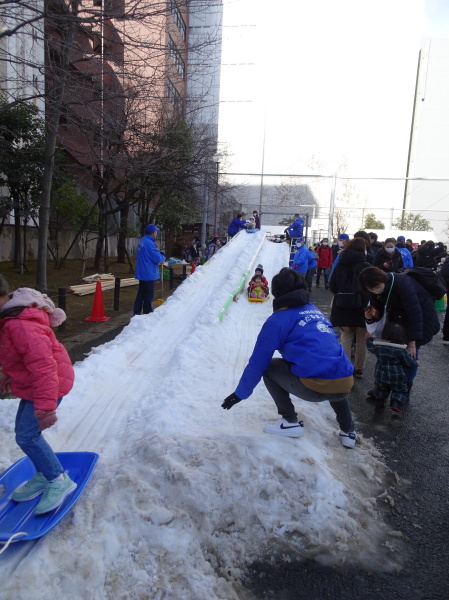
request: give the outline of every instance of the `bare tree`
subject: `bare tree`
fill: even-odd
[[[154,149],[161,137],[160,124],[170,122],[177,112],[180,119],[186,119],[184,102],[187,52],[185,17],[194,4],[197,11],[215,1],[191,3],[187,0],[136,0],[131,4],[118,0],[96,0],[92,3],[75,0],[7,0],[0,5],[0,21],[5,25],[0,32],[0,67],[0,86],[5,90],[6,108],[28,100],[45,100],[46,132],[41,201],[39,211],[39,241],[37,287],[46,290],[46,265],[48,230],[55,150],[58,141],[66,149],[81,189],[96,190],[96,202],[99,209],[99,224],[98,253],[107,251],[108,217],[119,212],[125,219],[131,205],[139,203],[151,187],[145,179],[146,161],[150,155],[153,176],[162,153],[158,150],[149,154],[146,149],[152,145]],[[201,39],[197,44],[204,47],[217,42],[213,39]],[[152,202],[156,204],[159,193],[153,193]],[[136,186],[137,172],[141,181]],[[216,150],[209,147],[210,155]]]

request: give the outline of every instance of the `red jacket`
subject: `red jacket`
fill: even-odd
[[[249,289],[252,290],[257,287],[259,287],[263,290],[265,290],[268,288],[268,284],[265,282],[268,281],[264,278],[263,277],[261,282],[252,281],[251,279],[249,286]]]
[[[68,353],[62,344],[57,340],[53,331],[50,327],[48,315],[42,309],[26,307],[20,314],[13,316],[6,315],[0,319],[0,363],[3,373],[11,377],[11,392],[20,398],[31,401],[35,404],[35,409],[50,410],[57,409],[57,399],[65,395],[71,390],[74,380],[74,371]]]
[[[263,284],[267,286],[268,286],[268,281],[262,274],[261,279]],[[255,276],[253,276],[250,280],[250,284],[254,283],[255,279]]]
[[[325,246],[319,245],[316,250],[317,254],[318,254],[317,265],[320,268],[327,268],[333,264],[333,260],[332,251],[330,246]]]

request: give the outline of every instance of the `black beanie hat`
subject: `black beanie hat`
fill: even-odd
[[[283,296],[295,290],[306,289],[306,283],[305,279],[302,275],[290,268],[284,266],[278,274],[273,277],[271,286],[272,294],[275,298]]]
[[[259,263],[255,270],[255,273],[260,272],[262,275],[263,273],[263,266],[260,264]]]

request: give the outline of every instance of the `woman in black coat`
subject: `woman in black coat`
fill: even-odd
[[[442,329],[443,337],[443,345],[449,345],[449,303],[447,303],[446,311]],[[449,292],[449,258],[446,258],[440,270],[440,274],[442,275],[445,281],[447,287]]]
[[[366,257],[366,243],[363,238],[357,237],[350,241],[339,256],[339,260],[332,273],[329,283],[330,291],[335,295],[332,304],[330,320],[334,327],[340,327],[341,333],[340,341],[347,356],[351,361],[351,347],[355,335],[354,377],[362,377],[367,354],[365,339],[366,332],[364,310],[367,304],[368,296],[360,294],[357,287],[358,274],[364,269],[371,266]],[[354,289],[358,296],[356,302],[359,306],[346,308],[340,305],[339,297],[341,292],[345,291],[348,281],[352,277],[354,284]]]
[[[428,268],[434,268],[435,264],[434,257],[435,243],[431,240],[426,242],[415,251],[413,252],[412,257],[414,261],[415,266],[418,266]]]
[[[404,266],[402,256],[395,246],[395,240],[392,238],[387,238],[383,248],[379,249],[375,256],[373,265],[386,272],[396,272]]]
[[[406,329],[407,348],[412,357],[417,359],[419,348],[428,343],[440,329],[440,324],[433,299],[427,291],[411,276],[404,273],[386,273],[376,267],[371,267],[361,272],[359,279],[359,288],[364,293],[369,293],[370,306],[365,310],[366,323],[372,323],[380,320],[386,310],[388,320],[402,325]],[[407,377],[409,393],[417,372],[416,369],[405,369]]]

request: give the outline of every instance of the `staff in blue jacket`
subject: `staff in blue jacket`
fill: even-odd
[[[139,242],[137,249],[136,269],[135,278],[139,280],[139,286],[134,306],[134,315],[147,314],[153,311],[152,306],[152,301],[154,293],[154,282],[160,278],[159,268],[159,264],[165,262],[165,257],[157,248],[155,239],[160,229],[152,224],[148,224],[145,229],[145,234]]]
[[[240,229],[246,229],[247,226],[246,221],[242,221],[241,218],[242,218],[242,214],[238,214],[232,221],[229,226],[228,229],[228,234],[231,238],[232,237],[238,233]]]
[[[293,270],[305,276],[309,268],[309,262],[313,260],[313,255],[304,244],[304,239],[301,237],[297,239],[296,245],[297,249],[294,256],[292,266]]]
[[[298,215],[300,214],[295,214],[295,221],[287,228],[284,231],[291,239],[300,238],[303,236],[303,231],[304,223],[303,219]]]
[[[401,253],[404,267],[414,267],[412,256],[410,252],[406,247],[405,242],[405,236],[398,236],[396,244],[396,249]]]
[[[310,302],[304,277],[289,268],[284,268],[272,279],[273,312],[261,329],[252,354],[235,391],[224,400],[222,408],[229,410],[235,404],[249,397],[262,377],[281,417],[275,424],[264,426],[264,432],[289,437],[301,437],[304,432],[304,423],[298,419],[290,394],[307,401],[316,402],[328,400],[336,415],[340,428],[338,434],[343,447],[354,448],[356,437],[348,396],[353,384],[353,366],[346,356],[329,320]],[[283,358],[272,358],[276,349]]]

